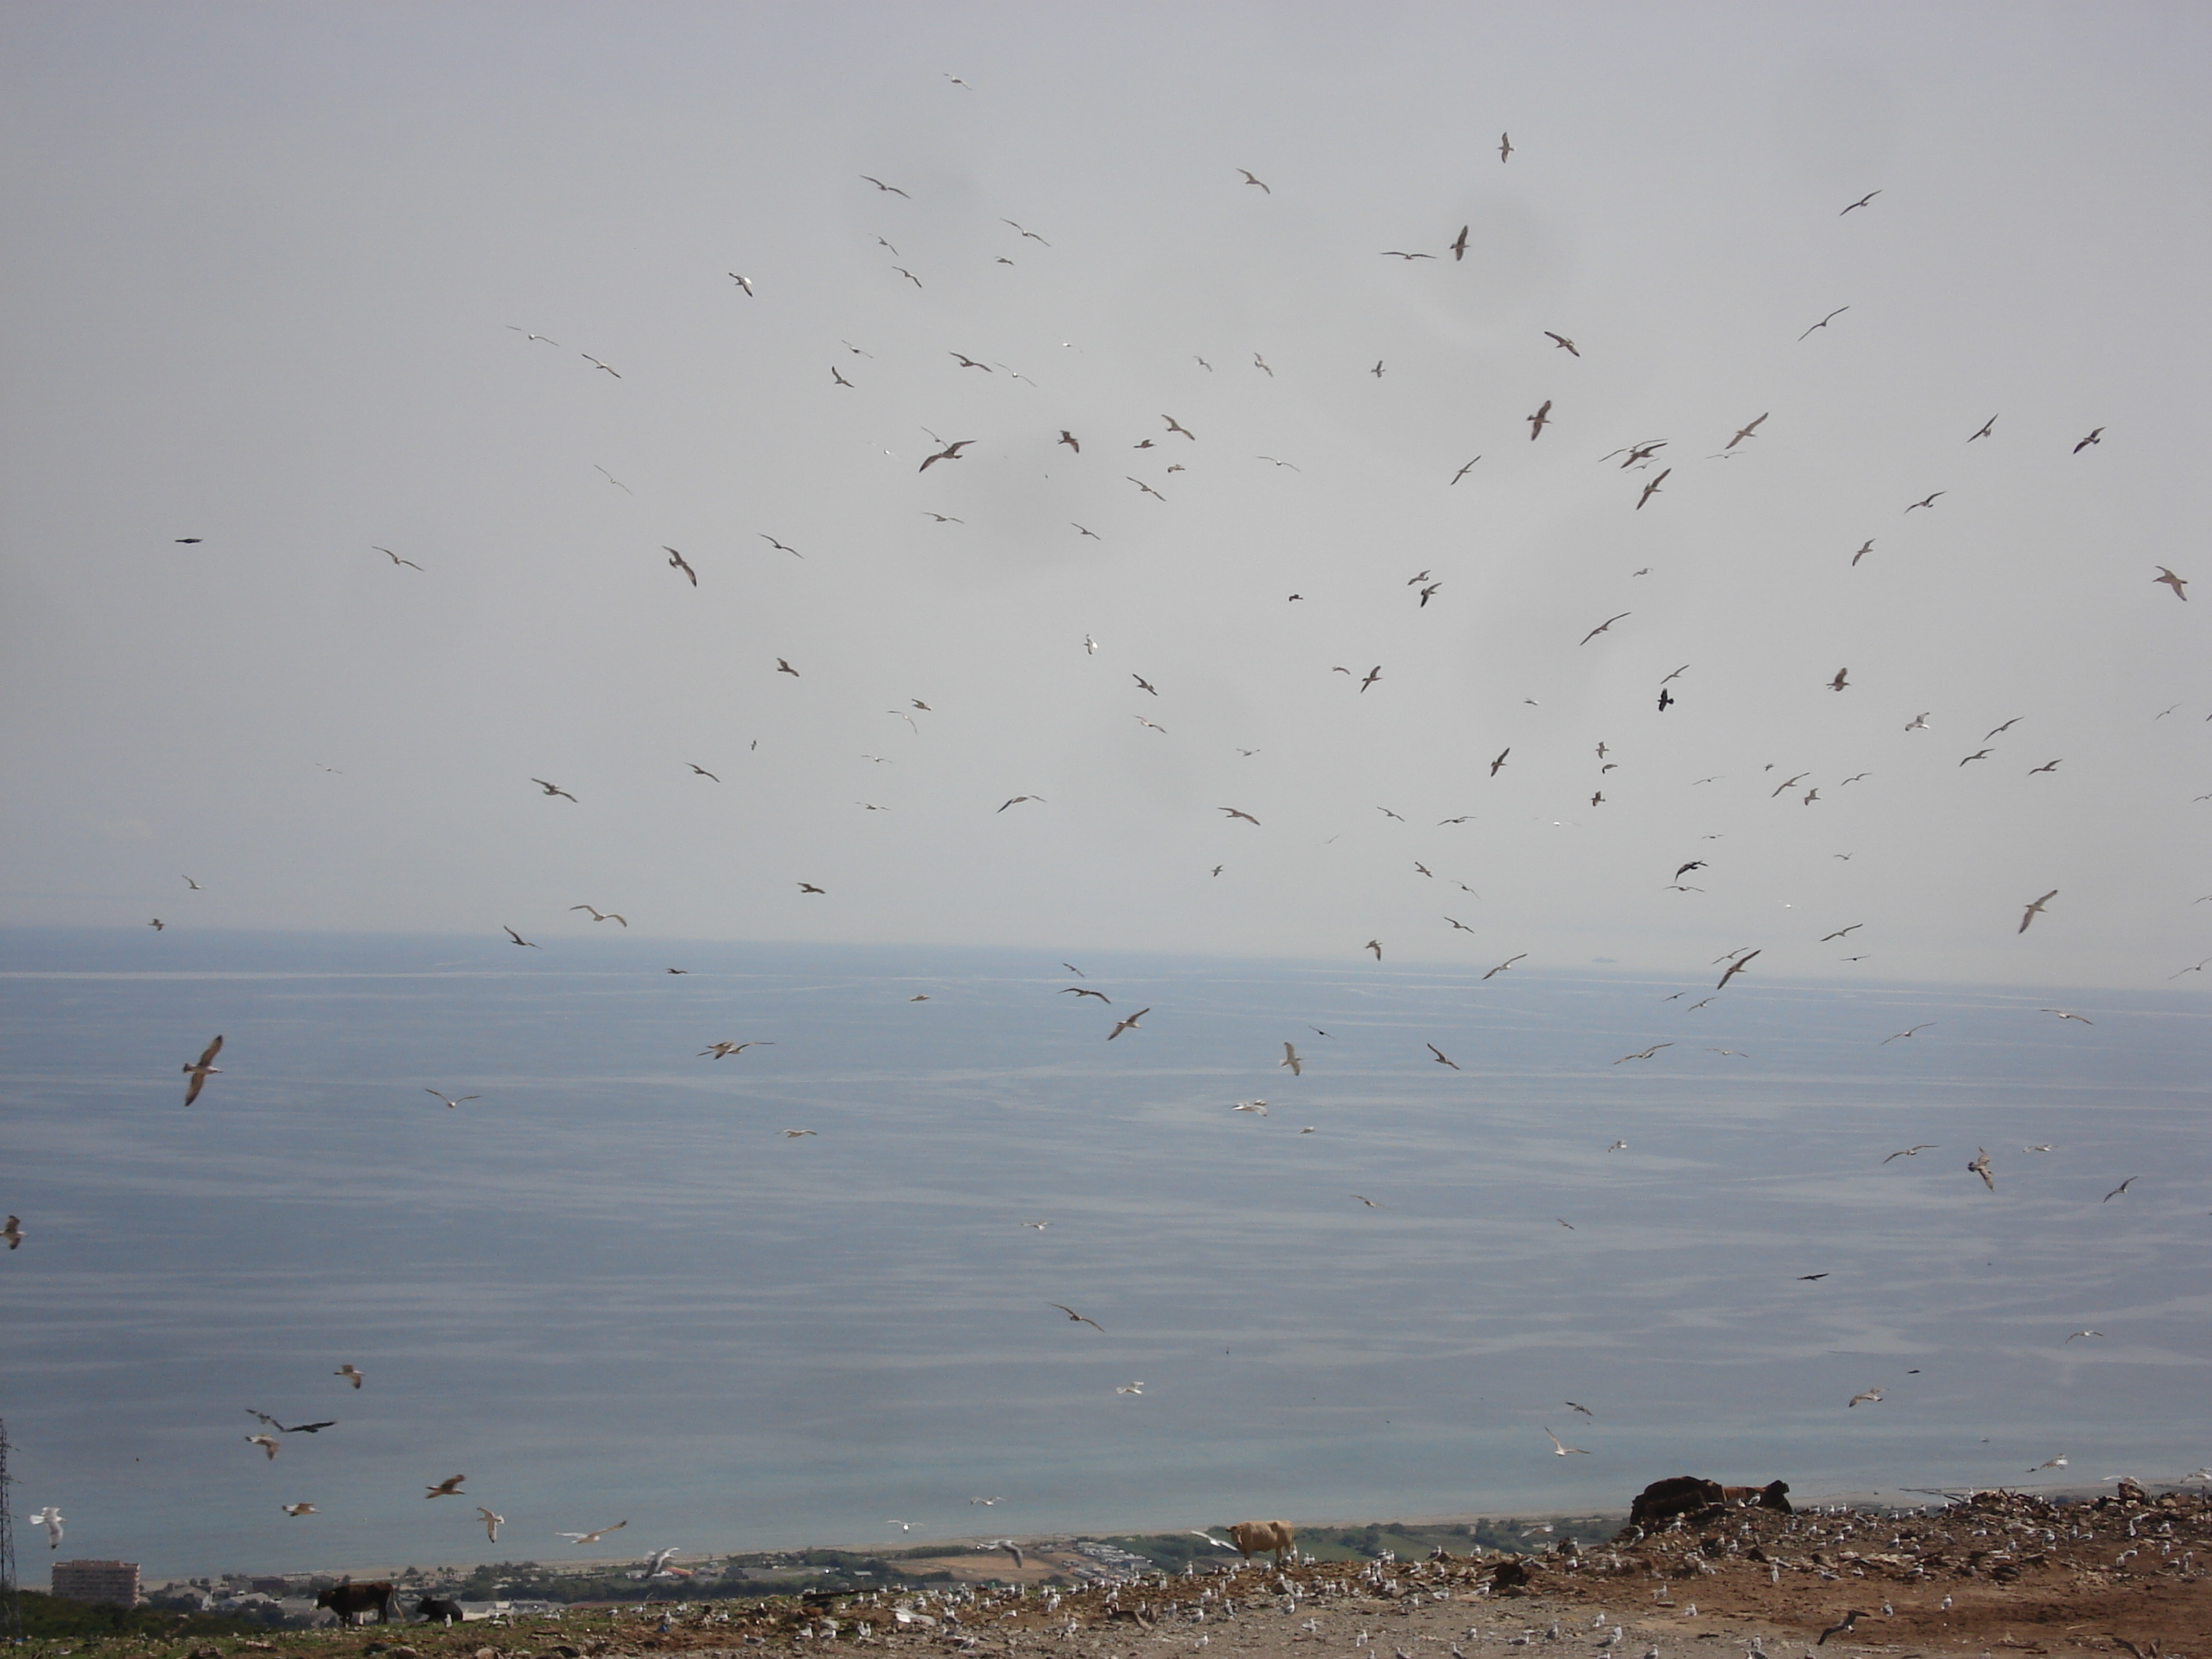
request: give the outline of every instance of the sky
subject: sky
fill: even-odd
[[[0,595],[0,921],[19,924],[441,932],[562,944],[619,912],[635,937],[1018,946],[1396,961],[1685,967],[1750,944],[1774,975],[2153,988],[2212,953],[2212,586],[2184,598],[2155,578],[2203,579],[2208,112],[2197,91],[2212,21],[2187,5],[275,6],[0,7],[8,382]]]

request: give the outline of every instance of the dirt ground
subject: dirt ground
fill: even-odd
[[[1538,1556],[1441,1555],[1424,1560],[1225,1565],[1214,1571],[1055,1589],[1041,1580],[1097,1565],[1061,1544],[1028,1544],[1019,1569],[1006,1551],[947,1555],[939,1563],[957,1582],[920,1590],[569,1611],[562,1620],[315,1632],[173,1651],[173,1659],[224,1659],[247,1648],[308,1659],[632,1659],[679,1654],[722,1659],[848,1645],[929,1654],[1112,1659],[1204,1651],[1209,1659],[1519,1659],[1516,1650],[1663,1659],[1727,1655],[1911,1656],[2131,1653],[2138,1659],[2212,1659],[2212,1496],[2146,1494],[2133,1487],[2096,1500],[2057,1503],[2015,1494],[1987,1493],[1930,1515],[1716,1509],[1644,1536],[1631,1529],[1606,1543],[1559,1546]],[[1854,1628],[1821,1636],[1856,1610]]]

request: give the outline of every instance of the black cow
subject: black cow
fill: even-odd
[[[1718,1483],[1687,1475],[1653,1482],[1634,1498],[1631,1512],[1631,1524],[1647,1527],[1678,1515],[1693,1513],[1723,1503],[1724,1488]]]
[[[356,1624],[361,1614],[374,1613],[379,1623],[386,1622],[398,1613],[394,1585],[390,1581],[375,1581],[356,1583],[349,1581],[318,1592],[316,1607],[331,1609],[343,1624]]]
[[[416,1612],[422,1618],[449,1625],[463,1621],[465,1616],[459,1602],[449,1599],[425,1597],[419,1601]]]

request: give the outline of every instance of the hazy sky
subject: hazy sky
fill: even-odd
[[[1769,973],[2149,986],[2212,952],[2212,565],[2205,540],[2208,15],[2191,5],[481,6],[334,3],[1,9],[7,223],[4,920],[525,933],[556,950],[595,903],[647,936],[975,943],[1350,957],[1374,937],[1394,958],[1689,965],[1755,942]],[[922,474],[933,433],[971,447]],[[1650,469],[1600,457],[1664,438]]]

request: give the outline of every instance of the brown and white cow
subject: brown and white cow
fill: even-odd
[[[1255,1554],[1272,1552],[1274,1562],[1279,1567],[1295,1550],[1292,1530],[1289,1523],[1279,1520],[1244,1522],[1233,1524],[1227,1529],[1230,1540],[1248,1562]]]

